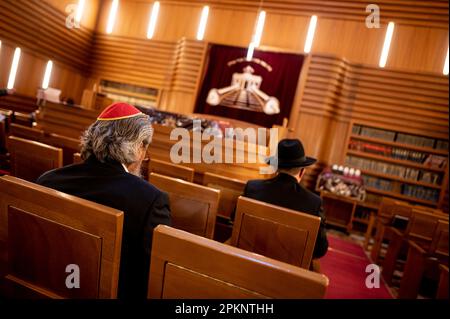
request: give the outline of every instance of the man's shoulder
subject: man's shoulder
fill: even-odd
[[[318,205],[322,203],[322,200],[320,196],[311,191],[305,187],[301,185],[299,188],[300,192],[302,193],[302,197],[307,198],[313,203],[317,204]]]
[[[163,194],[163,192],[149,182],[142,178],[129,173],[126,174],[122,177],[126,180],[126,184],[130,186],[131,187],[130,191],[134,191],[139,190],[145,193],[151,193],[151,194],[159,196],[159,195]]]

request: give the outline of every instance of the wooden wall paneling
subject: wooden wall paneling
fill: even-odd
[[[87,28],[91,30],[95,30],[97,21],[97,18],[101,4],[102,0],[86,0],[85,3],[82,17],[81,22],[81,26]],[[69,0],[42,0],[47,3],[61,12],[66,13],[66,17],[69,13],[65,11],[68,5],[73,4],[77,5],[79,1]]]
[[[261,41],[261,46],[302,53],[311,14],[316,14],[319,18],[312,49],[312,53],[333,54],[356,63],[362,63],[377,66],[384,39],[387,24],[390,20],[395,22],[394,42],[391,48],[387,66],[391,68],[441,73],[448,41],[448,3],[441,1],[418,2],[412,1],[405,3],[399,0],[377,2],[381,10],[381,28],[367,28],[365,24],[366,13],[365,8],[367,3],[361,0],[343,1],[287,1],[276,0],[264,2],[262,8],[267,11],[266,21]],[[205,41],[222,44],[247,47],[253,33],[259,5],[258,1],[207,1],[167,0],[162,2],[155,33],[154,40],[175,42],[184,37],[191,39],[195,38],[202,6],[207,4],[211,7],[205,34]],[[146,39],[146,30],[153,1],[149,0],[143,1],[121,1],[113,35]],[[104,4],[99,16],[98,32],[105,33],[110,4],[108,0]]]
[[[0,9],[3,13],[0,17],[0,40],[2,40],[1,65],[5,66],[0,69],[0,85],[5,86],[9,73],[14,47],[21,46],[22,54],[16,81],[17,93],[32,97],[36,96],[36,90],[41,84],[47,61],[52,58],[54,65],[50,86],[63,90],[60,97],[71,97],[79,104],[86,79],[88,63],[90,55],[93,36],[93,31],[87,29],[82,26],[80,29],[68,29],[65,24],[67,13],[61,11],[44,1],[29,1],[21,0],[17,1],[5,0],[0,3]],[[90,2],[86,3],[86,10],[91,9]]]
[[[27,1],[21,0],[15,1],[9,0],[5,0],[0,3],[0,8],[2,11],[0,34],[0,38],[10,41],[26,48],[30,51],[46,55],[71,66],[77,70],[86,71],[92,39],[92,32],[82,28],[78,29],[70,29],[66,27],[65,22],[66,18],[64,14],[46,3],[39,1]]]
[[[376,126],[391,127],[397,130],[403,129],[407,131],[421,135],[446,138],[448,134],[448,77],[423,72],[419,73],[376,68],[370,66],[352,63],[339,58],[320,54],[312,54],[304,90],[300,104],[297,123],[293,124],[296,129],[292,136],[297,136],[304,142],[305,148],[312,156],[317,156],[320,162],[327,164],[342,163],[349,124],[351,120],[369,122]]]
[[[182,38],[178,43],[174,57],[172,75],[170,78],[169,85],[164,99],[159,106],[161,109],[173,112],[188,114],[194,112],[196,97],[200,88],[200,82],[208,45],[206,42],[195,41]]]
[[[177,44],[168,42],[146,40],[134,38],[127,38],[97,34],[95,38],[94,47],[94,54],[91,65],[92,77],[122,82],[132,84],[161,89],[166,87],[173,67],[173,55]]]
[[[316,14],[329,18],[335,18],[349,20],[364,20],[367,15],[365,9],[368,3],[363,0],[337,1],[284,0],[265,0],[262,7],[269,12],[274,12],[289,15],[304,15],[308,16]],[[382,13],[380,21],[384,22],[396,19],[403,24],[416,25],[423,25],[444,28],[448,26],[448,2],[444,1],[427,1],[425,2],[417,1],[387,0],[377,1]],[[216,8],[232,10],[238,6],[240,10],[253,11],[258,11],[261,2],[252,0],[211,0],[207,2],[212,8]],[[162,4],[177,4],[182,5],[189,3],[192,5],[202,5],[206,2],[203,0],[165,0]]]

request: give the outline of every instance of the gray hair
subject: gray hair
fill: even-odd
[[[149,116],[143,114],[131,118],[108,121],[96,121],[86,130],[81,138],[81,159],[86,160],[89,156],[93,155],[101,162],[105,162],[109,160],[113,160],[128,165],[137,161],[139,154],[140,147],[147,147],[151,142],[153,134],[153,130]]]

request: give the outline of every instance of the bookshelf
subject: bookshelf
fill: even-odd
[[[392,126],[382,126],[360,121],[352,121],[349,127],[343,161],[344,165],[360,169],[366,186],[367,197],[366,202],[370,205],[376,207],[384,196],[395,198],[414,204],[427,206],[435,208],[441,207],[444,198],[447,185],[448,167],[448,137],[440,135],[432,136],[426,136],[414,130],[409,131],[401,130]],[[366,219],[355,215],[354,221],[359,222]]]

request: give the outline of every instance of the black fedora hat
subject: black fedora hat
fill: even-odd
[[[278,160],[277,164],[279,168],[285,168],[304,167],[309,166],[313,164],[317,161],[315,158],[305,156],[304,148],[300,140],[296,139],[282,139],[278,144],[277,151],[277,155],[273,157],[269,157],[265,163],[272,164]]]

